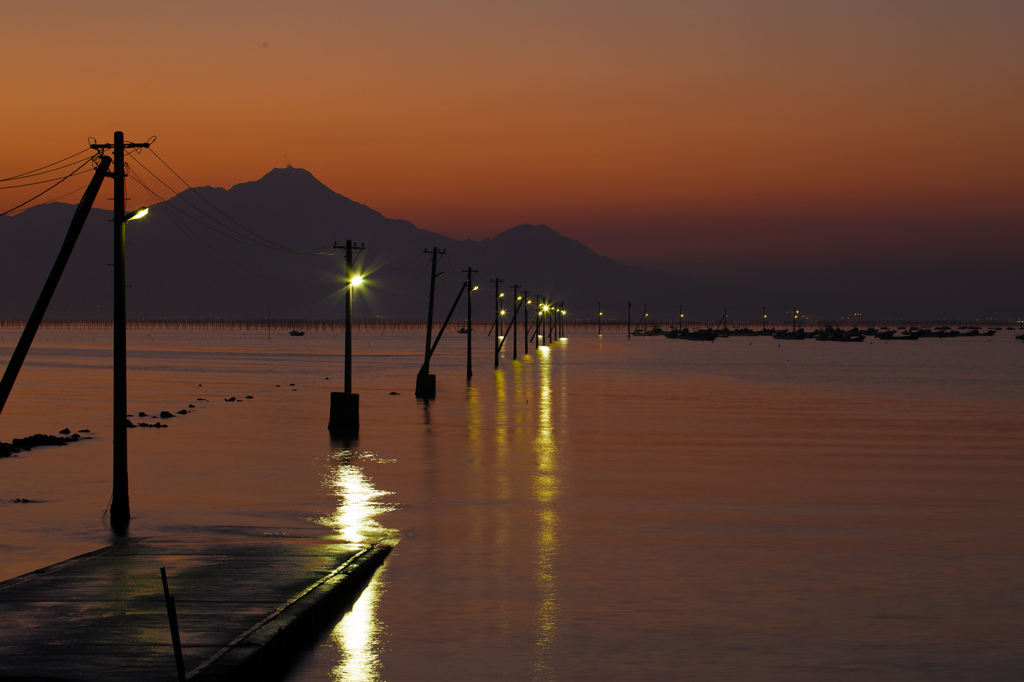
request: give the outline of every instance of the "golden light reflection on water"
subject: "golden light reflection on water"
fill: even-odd
[[[331,639],[339,653],[339,662],[331,671],[331,679],[337,682],[369,682],[382,679],[382,667],[379,653],[381,646],[382,625],[377,615],[382,590],[380,586],[385,569],[381,568],[371,580],[352,608],[332,630]]]
[[[359,453],[348,447],[337,449],[332,458],[332,467],[324,483],[337,495],[337,505],[332,515],[321,519],[321,523],[335,530],[341,540],[347,543],[363,544],[377,541],[394,534],[376,521],[375,517],[385,512],[394,510],[394,506],[382,503],[379,499],[391,494],[377,489],[358,463],[361,458],[373,458],[372,453]],[[331,671],[332,679],[339,681],[372,681],[381,679],[380,636],[383,626],[377,615],[381,591],[380,586],[384,569],[380,569],[366,587],[350,611],[343,616],[331,633],[331,639],[338,653],[338,663]]]
[[[557,637],[559,608],[555,564],[557,558],[559,518],[556,503],[559,491],[558,464],[558,448],[555,440],[551,380],[551,360],[549,352],[539,353],[539,398],[536,434],[534,440],[535,469],[532,488],[534,500],[537,504],[537,528],[535,540],[535,584],[538,596],[535,648],[534,673],[537,679],[552,679],[556,676],[552,650]]]
[[[343,541],[351,543],[363,543],[377,541],[388,535],[388,531],[373,518],[387,511],[393,510],[393,506],[379,502],[380,498],[391,494],[375,488],[369,478],[360,467],[353,463],[353,452],[345,450],[335,456],[336,465],[331,472],[326,483],[336,494],[338,503],[331,516],[320,519],[320,523],[334,529]]]

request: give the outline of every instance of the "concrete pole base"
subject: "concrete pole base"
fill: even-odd
[[[418,398],[425,398],[432,399],[436,397],[436,375],[432,374],[417,374],[415,396]]]
[[[331,392],[330,409],[329,431],[339,433],[356,433],[359,429],[359,394],[339,392]]]

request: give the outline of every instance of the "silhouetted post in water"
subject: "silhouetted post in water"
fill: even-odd
[[[113,417],[114,425],[113,448],[113,494],[111,504],[111,526],[120,532],[126,529],[130,520],[127,467],[127,408],[126,385],[126,282],[125,249],[126,233],[125,216],[124,140],[122,131],[115,134],[114,162],[115,166],[114,177],[114,331],[113,339],[114,349],[113,371],[114,375],[114,394]]]
[[[472,280],[473,274],[480,271],[469,268],[463,272],[467,272],[467,326],[466,330],[467,340],[467,381],[471,379],[473,374],[472,369],[472,302],[472,293],[480,287],[472,285]]]
[[[436,398],[436,376],[429,373],[429,364],[431,352],[432,328],[435,288],[435,282],[438,275],[436,271],[437,257],[439,252],[435,246],[432,251],[432,257],[431,275],[429,291],[429,302],[426,335],[425,354],[425,360],[417,376],[415,396],[419,398]],[[443,256],[446,251],[440,251]],[[425,249],[424,253],[431,253]]]
[[[352,394],[352,322],[354,290],[358,283],[353,275],[353,257],[352,253],[354,248],[362,250],[365,246],[353,247],[351,240],[346,240],[346,277],[347,287],[346,302],[345,351],[345,362],[344,393]]]
[[[100,160],[93,177],[78,206],[61,249],[9,362],[0,384],[0,412],[2,412],[38,329],[68,261],[112,161],[110,157],[103,155]]]
[[[359,395],[352,393],[352,322],[354,290],[363,279],[353,273],[353,250],[363,251],[365,245],[354,247],[351,240],[346,240],[345,250],[346,264],[345,274],[346,282],[345,313],[345,349],[344,372],[344,393],[331,392],[329,430],[338,433],[356,434],[359,428]],[[341,248],[336,242],[333,248]]]
[[[505,326],[503,334],[500,339],[499,350],[500,351],[510,334],[513,339],[513,348],[517,343],[517,332],[514,328],[517,322],[518,312],[520,305],[520,301],[524,300],[524,296],[515,296],[513,303],[512,320]],[[505,315],[508,309],[502,309],[501,314]],[[520,285],[513,285],[516,291]],[[513,359],[517,359],[514,353]]]
[[[534,336],[535,338],[535,349],[539,349],[541,334],[542,315],[544,307],[544,299],[539,296],[536,307]]]
[[[631,302],[627,302],[627,339],[631,338],[631,333],[632,329],[631,322]]]
[[[598,336],[602,336],[602,326],[601,328],[602,319],[601,302],[598,302]]]
[[[517,295],[520,285],[514,283],[513,288],[513,317],[512,321],[511,334],[513,338],[513,360],[517,360],[517,334],[518,332],[517,325],[519,302],[523,298]]]
[[[126,230],[124,149],[129,148],[149,148],[149,143],[125,143],[123,132],[115,131],[113,144],[91,144],[92,149],[113,149],[114,155],[114,249],[114,310],[113,351],[113,488],[110,509],[112,529],[119,534],[126,531],[130,521],[130,508],[128,488],[127,451],[127,422],[126,317],[125,234]],[[131,217],[142,217],[137,212]]]
[[[496,369],[499,365],[500,338],[500,298],[504,295],[500,291],[500,285],[504,280],[496,278],[492,281],[495,285],[495,308],[494,333],[495,337],[494,344],[494,366]]]
[[[529,349],[529,332],[530,326],[528,312],[528,306],[531,302],[528,291],[524,289],[523,293],[524,325],[524,356],[528,355]]]

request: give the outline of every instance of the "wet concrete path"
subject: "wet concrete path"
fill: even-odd
[[[78,680],[143,680],[150,682],[178,679],[160,568],[166,567],[170,591],[175,601],[186,677],[190,680],[274,679],[295,653],[338,618],[355,599],[391,549],[386,545],[362,546],[331,543],[318,539],[230,540],[214,545],[193,543],[185,536],[137,539],[112,546],[0,583],[0,681]]]

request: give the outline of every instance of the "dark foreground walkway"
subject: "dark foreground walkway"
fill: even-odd
[[[291,660],[292,655],[313,641],[316,634],[336,620],[358,595],[392,548],[385,545],[366,547],[328,543],[310,539],[227,542],[213,546],[192,544],[187,537],[139,539],[102,549],[0,584],[0,680],[33,682],[69,680],[172,682],[178,678],[159,568],[166,567],[170,591],[175,600],[186,674],[190,681],[273,679]]]

